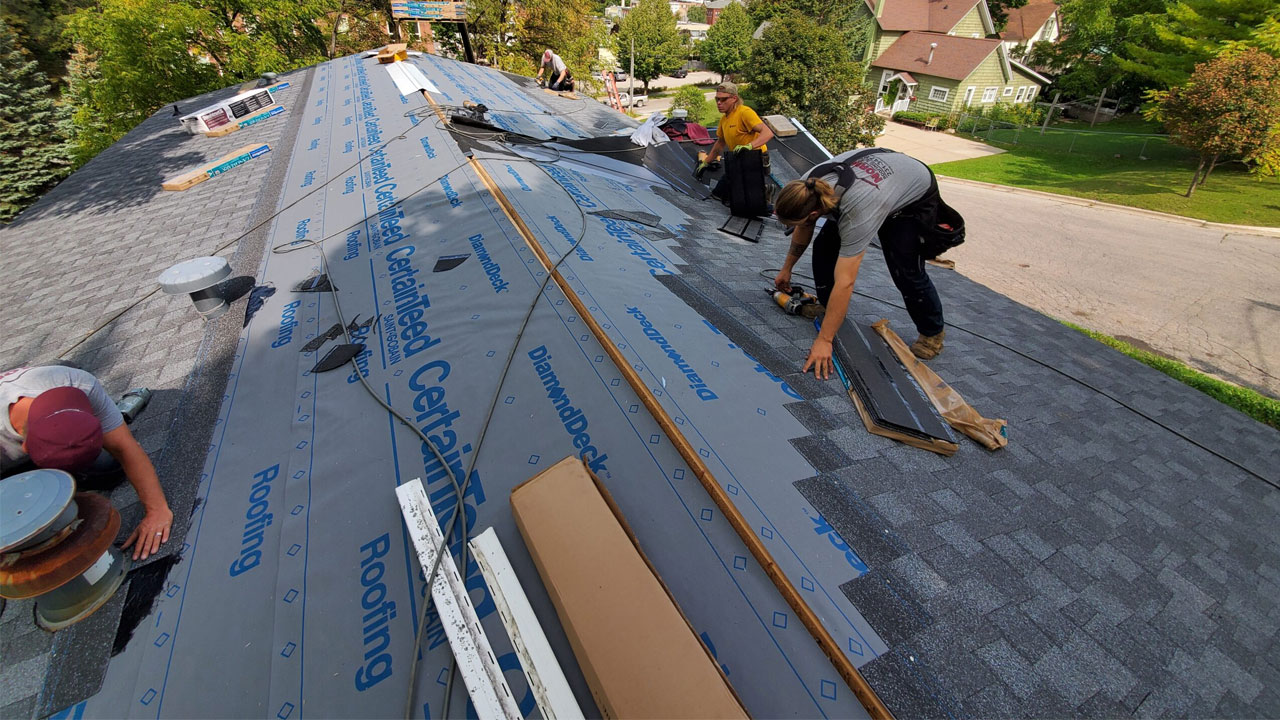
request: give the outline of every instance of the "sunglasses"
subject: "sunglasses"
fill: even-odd
[[[722,97],[718,96],[714,98],[716,103],[720,103],[727,102],[733,99],[733,96],[728,96]]]

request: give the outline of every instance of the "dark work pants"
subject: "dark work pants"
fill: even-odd
[[[108,492],[118,486],[126,479],[123,469],[112,455],[103,449],[97,458],[89,467],[79,471],[71,473],[76,482],[76,491],[87,491]],[[29,460],[10,466],[3,470],[3,478],[37,469],[36,465]]]
[[[936,290],[925,269],[925,261],[921,253],[918,226],[914,219],[898,216],[886,220],[879,229],[878,234],[885,261],[893,281],[903,298],[905,306],[920,335],[931,336],[939,334],[944,328],[942,305]],[[840,243],[836,219],[828,219],[814,241],[812,260],[816,293],[823,304],[827,305],[834,283],[835,264],[839,257]]]

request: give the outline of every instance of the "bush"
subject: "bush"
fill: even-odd
[[[923,124],[930,117],[929,113],[917,111],[900,111],[893,114],[892,119],[896,121],[908,121]]]
[[[682,108],[688,111],[688,118],[703,125],[713,125],[718,117],[717,111],[712,103],[707,100],[702,89],[692,85],[686,85],[679,88],[674,95],[670,110]]]
[[[996,123],[1005,123],[1013,125],[1037,125],[1041,123],[1044,117],[1044,111],[1033,103],[1012,104],[1008,103],[995,103],[978,107],[968,107],[963,112],[973,118],[984,118]]]

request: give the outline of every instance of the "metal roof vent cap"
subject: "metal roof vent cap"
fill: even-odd
[[[40,626],[49,631],[59,630],[86,618],[107,602],[119,587],[130,565],[130,561],[112,546],[121,524],[119,513],[106,497],[93,493],[74,493],[74,484],[70,475],[62,471],[39,469],[0,480],[0,496],[4,510],[0,514],[0,596],[11,599],[36,598],[36,619]]]
[[[671,117],[676,118],[683,119],[688,117],[688,110],[684,108],[678,108],[671,111]]]
[[[934,54],[938,44],[935,42],[931,42],[929,47],[930,47],[928,58],[926,61],[926,65],[931,64]]]
[[[258,87],[265,87],[276,84],[278,76],[277,73],[271,72],[262,72],[257,84]]]
[[[207,321],[216,318],[227,311],[229,305],[216,289],[218,283],[230,275],[231,269],[226,260],[220,257],[199,257],[179,263],[167,269],[159,276],[158,281],[165,293],[170,294],[189,293],[197,309]]]

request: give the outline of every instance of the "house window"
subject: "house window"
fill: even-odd
[[[1026,91],[1029,89],[1026,87],[1019,87],[1014,103],[1022,103],[1026,98]]]
[[[1003,97],[1008,97],[1013,95],[1014,91],[1013,86],[1009,86],[1004,88],[1002,93]]]
[[[947,101],[949,94],[949,89],[937,86],[933,86],[930,91],[929,98],[932,101],[944,102]]]
[[[998,88],[996,87],[989,87],[984,89],[984,93],[982,99],[982,103],[990,103],[995,101]]]
[[[1037,94],[1039,87],[1037,86],[1029,86],[1028,93],[1026,99],[1027,102],[1031,102]]]
[[[972,104],[976,88],[971,86],[966,89],[964,102],[964,106],[967,107],[971,106]]]
[[[891,77],[894,74],[892,70],[883,70],[879,88],[879,94],[883,95],[888,92]]]

